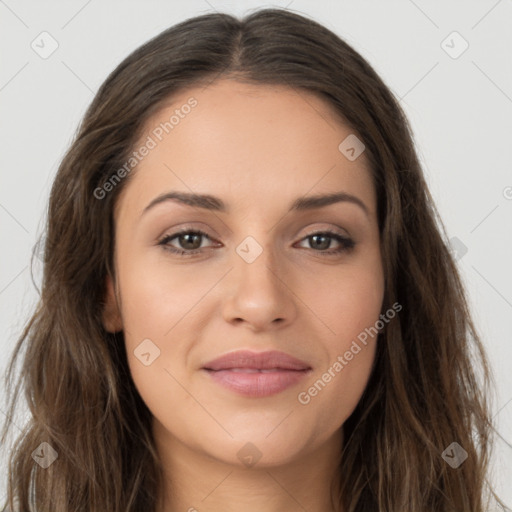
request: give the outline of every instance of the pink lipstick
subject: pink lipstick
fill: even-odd
[[[239,394],[250,397],[264,397],[279,393],[296,384],[312,371],[310,365],[294,357],[279,351],[256,352],[242,350],[229,353],[205,364],[203,368],[215,382]]]

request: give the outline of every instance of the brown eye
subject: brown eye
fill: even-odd
[[[310,240],[309,244],[311,248],[320,254],[325,255],[330,255],[337,254],[351,249],[356,245],[352,239],[331,231],[327,231],[323,232],[311,233],[302,240]],[[330,248],[333,238],[339,245],[339,247],[334,249],[326,250]]]
[[[192,255],[201,252],[201,242],[204,237],[210,239],[210,237],[205,233],[199,230],[185,230],[165,236],[157,243],[165,248],[164,249],[176,254],[185,255]],[[169,245],[171,241],[176,240],[179,247]]]
[[[205,247],[201,247],[201,242],[203,238],[211,239],[207,234],[199,230],[184,230],[164,236],[158,243],[166,250],[182,256],[190,256],[202,252],[202,249],[211,248],[211,246]],[[335,255],[351,249],[356,245],[352,239],[331,231],[323,231],[310,234],[303,238],[302,241],[309,240],[310,249],[322,255]],[[340,245],[336,248],[330,249],[333,239]],[[177,247],[169,243],[176,239]]]

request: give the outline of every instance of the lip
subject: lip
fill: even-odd
[[[243,350],[226,354],[205,364],[202,368],[211,378],[214,382],[239,394],[250,397],[264,397],[279,393],[296,384],[311,372],[312,368],[309,364],[283,352],[277,351],[255,352]]]

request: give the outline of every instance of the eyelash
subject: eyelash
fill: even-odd
[[[326,236],[334,239],[340,243],[340,247],[336,249],[326,250],[321,251],[310,249],[324,256],[333,256],[352,249],[356,246],[355,242],[349,238],[329,230],[325,231],[320,231],[311,233],[302,238],[301,241],[319,235]],[[202,248],[191,250],[183,250],[167,245],[170,241],[184,234],[191,234],[200,235],[211,240],[208,234],[200,230],[191,230],[186,228],[172,234],[166,235],[158,241],[158,245],[162,245],[163,249],[183,257],[190,257],[201,252]]]

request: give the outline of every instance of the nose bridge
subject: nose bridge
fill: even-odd
[[[232,282],[231,291],[225,310],[226,320],[241,319],[250,324],[257,325],[261,328],[277,319],[284,320],[289,320],[293,310],[290,294],[281,274],[283,266],[279,264],[273,241],[272,232],[265,233],[262,229],[261,234],[250,235],[243,239],[235,249],[234,267],[231,278]],[[262,241],[258,242],[257,237]]]
[[[278,261],[276,257],[276,249],[273,245],[272,238],[272,232],[256,235],[260,240],[259,242],[255,236],[249,235],[236,247],[236,252],[237,256],[235,265],[236,269],[237,279],[240,283],[244,283],[257,286],[255,290],[266,288],[265,293],[269,292],[268,287],[275,288],[281,288],[281,283],[277,276],[279,269]]]

